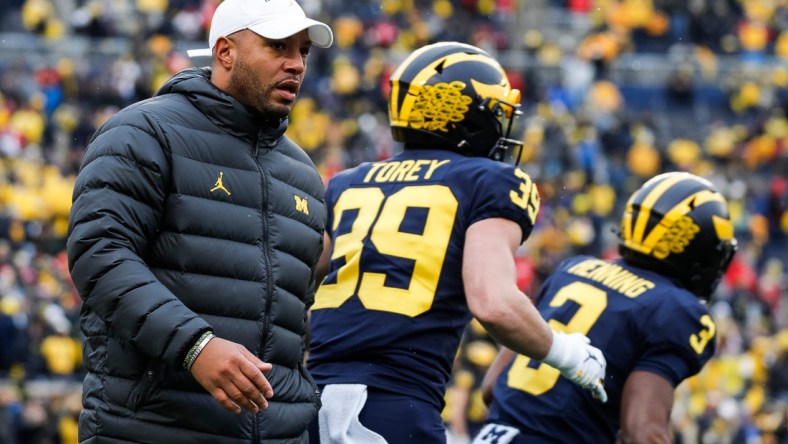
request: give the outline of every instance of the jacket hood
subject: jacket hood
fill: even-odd
[[[184,96],[202,113],[210,120],[225,131],[235,136],[246,139],[256,139],[263,129],[261,142],[271,144],[283,136],[287,128],[288,119],[267,119],[257,112],[250,109],[231,96],[219,89],[210,82],[211,68],[207,67],[192,67],[179,72],[164,83],[154,96],[159,96],[167,94],[180,94]]]

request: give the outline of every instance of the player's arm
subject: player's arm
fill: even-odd
[[[514,222],[504,218],[492,218],[479,221],[471,225],[467,230],[463,258],[463,280],[468,304],[471,312],[497,341],[518,353],[540,360],[546,356],[552,342],[552,331],[525,294],[520,291],[516,285],[516,272],[514,255],[522,236],[521,228]]]
[[[516,356],[516,353],[509,349],[503,346],[501,346],[495,358],[486,372],[483,378],[481,386],[483,401],[489,406],[493,400],[493,389],[499,376],[508,363]]]
[[[621,413],[621,426],[618,437],[618,442],[622,444],[633,443],[663,443],[667,444],[671,442],[669,434],[669,424],[670,412],[674,399],[674,388],[668,380],[654,373],[643,371],[635,371],[628,377],[623,390]]]
[[[606,402],[607,396],[602,386],[606,365],[605,359],[600,350],[588,345],[588,338],[578,333],[568,334],[553,331],[541,316],[530,300],[516,285],[515,253],[522,239],[521,227],[511,220],[500,218],[488,218],[474,223],[467,229],[463,257],[463,280],[467,301],[471,312],[498,342],[520,354],[539,360],[560,370],[561,374],[582,387],[590,390],[596,398]]]

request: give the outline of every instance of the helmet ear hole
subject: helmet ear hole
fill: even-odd
[[[464,125],[463,125],[465,132],[470,135],[474,135],[483,132],[483,128],[475,122],[468,122]]]

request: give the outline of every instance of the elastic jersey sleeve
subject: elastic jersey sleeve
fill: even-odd
[[[706,309],[693,299],[692,304],[682,304],[677,306],[666,301],[660,306],[673,308],[660,310],[652,316],[646,326],[647,335],[645,350],[634,370],[648,371],[662,376],[676,386],[685,379],[698,373],[703,366],[714,355],[716,344],[716,327]]]
[[[472,194],[473,204],[470,205],[469,226],[478,221],[491,218],[504,218],[516,222],[522,228],[522,237],[521,241],[525,241],[531,233],[538,214],[540,203],[540,197],[537,189],[531,178],[522,169],[498,162],[485,162],[478,165],[484,167],[468,173],[478,175],[475,181],[469,181],[475,185]]]

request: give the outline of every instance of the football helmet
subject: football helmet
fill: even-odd
[[[499,63],[485,51],[473,46],[456,42],[440,42],[423,47],[415,51],[398,66],[390,78],[389,118],[394,140],[405,143],[406,148],[447,148],[469,156],[487,157],[501,161],[508,155],[514,155],[514,147],[521,148],[523,143],[510,137],[514,122],[522,113],[520,109],[520,91],[512,88],[505,72]],[[516,155],[519,163],[519,149]]]
[[[641,186],[628,200],[621,223],[619,253],[628,262],[666,274],[679,280],[690,291],[703,300],[707,300],[712,294],[728,267],[737,247],[733,226],[725,199],[709,181],[686,172],[671,172],[658,175]]]

